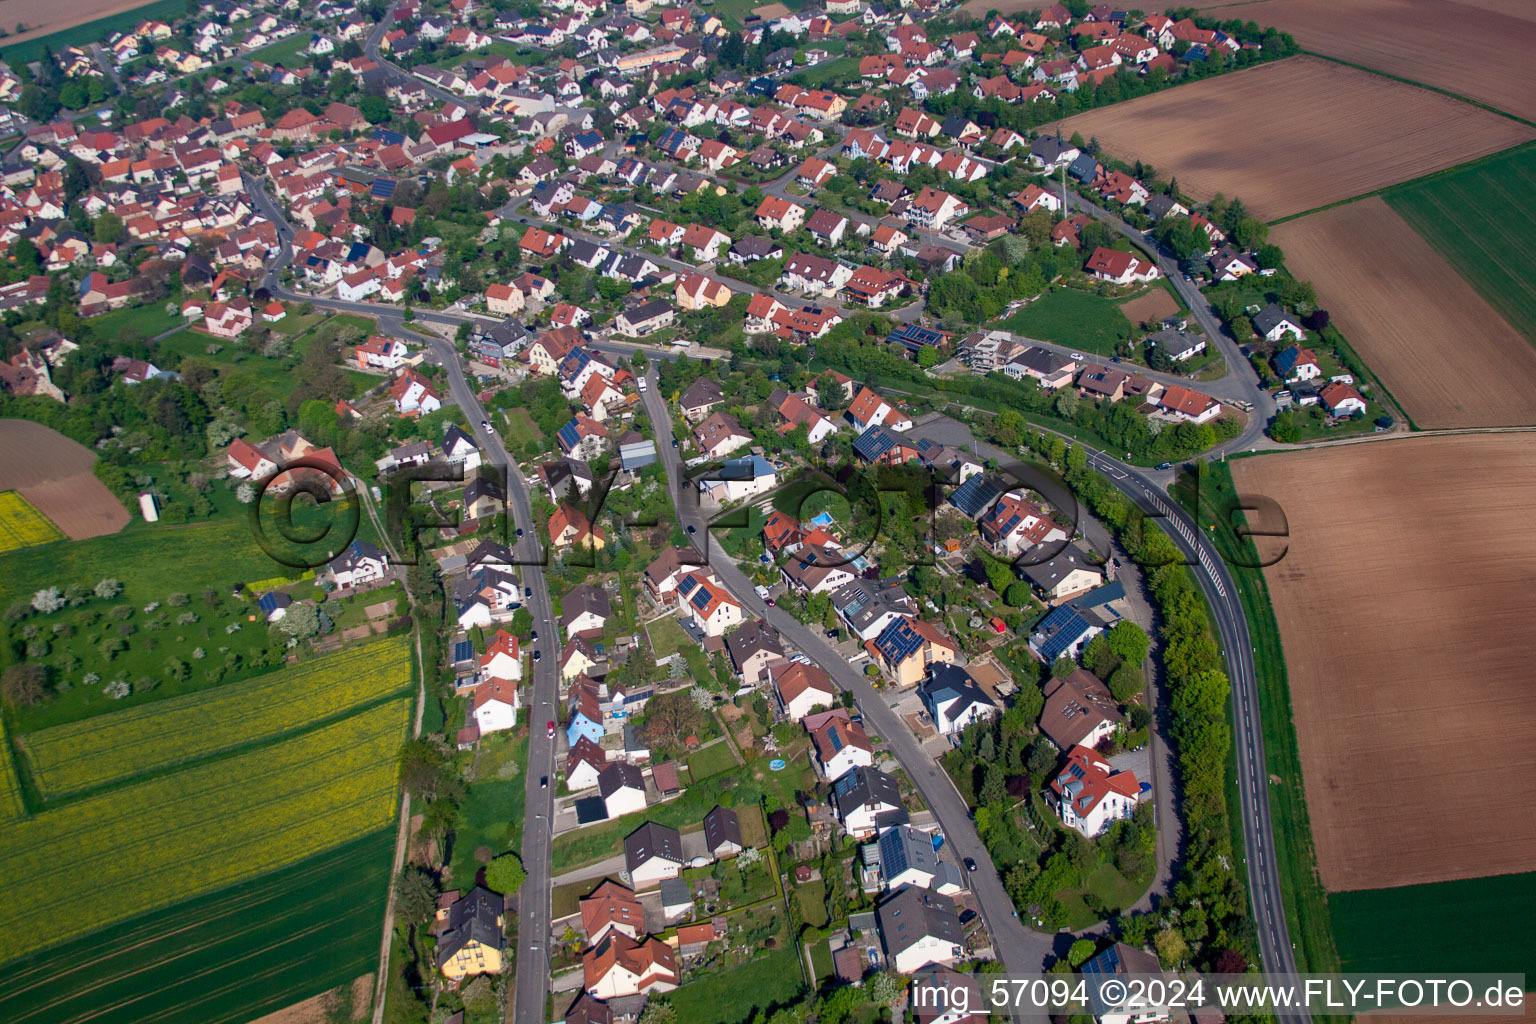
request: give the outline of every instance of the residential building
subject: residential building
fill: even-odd
[[[961,958],[965,950],[964,935],[953,900],[946,896],[915,886],[905,886],[885,898],[875,909],[886,962],[899,973],[909,974],[932,964],[952,964]]]
[[[653,937],[641,942],[617,931],[612,931],[583,954],[584,989],[589,995],[601,999],[610,1000],[645,993],[669,991],[676,987],[678,980],[675,951],[665,943]]]
[[[847,832],[857,840],[874,835],[882,828],[907,823],[909,819],[901,800],[898,786],[895,778],[874,768],[858,767],[833,781],[832,801],[838,818]]]
[[[745,848],[738,816],[734,810],[716,805],[703,819],[706,849],[717,860],[738,854]]]
[[[617,932],[635,940],[645,934],[644,910],[633,891],[609,879],[605,879],[587,896],[580,900],[580,914],[587,944],[596,945],[611,932]]]
[[[825,779],[832,780],[839,778],[855,767],[869,767],[873,765],[873,748],[861,723],[852,720],[849,712],[841,707],[833,710],[812,715],[804,720],[810,734],[818,768]]]
[[[838,700],[837,691],[826,672],[816,665],[802,661],[781,661],[767,668],[768,678],[772,681],[779,709],[790,720],[801,721],[819,709],[836,707]]]
[[[1060,750],[1065,751],[1077,746],[1094,747],[1103,740],[1114,735],[1124,722],[1109,691],[1098,678],[1086,670],[1078,668],[1065,678],[1051,678],[1044,686],[1045,702],[1039,724],[1040,731]]]
[[[726,649],[736,671],[745,687],[757,687],[773,667],[786,662],[782,640],[776,628],[765,620],[758,619],[748,621],[730,633],[725,640]]]
[[[609,819],[616,819],[626,814],[644,810],[647,805],[645,782],[640,770],[635,766],[624,761],[614,761],[606,765],[598,774],[598,789]]]
[[[1087,747],[1077,745],[1068,752],[1065,765],[1052,780],[1045,793],[1046,801],[1058,814],[1062,823],[1089,838],[1095,838],[1105,833],[1114,822],[1130,817],[1141,795],[1141,786],[1132,771],[1117,771],[1095,751]]]
[[[503,968],[506,943],[504,932],[504,897],[477,885],[468,894],[439,909],[437,917],[438,933],[435,953],[438,970],[446,977],[455,982],[480,974],[498,975]]]
[[[864,646],[881,672],[899,688],[915,686],[930,672],[933,665],[953,662],[958,651],[958,645],[933,624],[908,616],[902,616],[892,620],[876,639],[865,642]]]
[[[919,696],[940,735],[954,736],[977,721],[999,717],[1002,711],[965,669],[957,665],[940,663],[934,666],[929,679],[919,687]]]
[[[652,887],[664,879],[679,877],[685,861],[680,834],[675,829],[647,821],[624,839],[626,869],[632,885],[638,890]]]
[[[679,613],[689,619],[706,637],[720,637],[744,619],[743,607],[706,572],[689,572],[680,579],[676,591],[677,609]]]

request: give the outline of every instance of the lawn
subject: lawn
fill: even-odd
[[[308,58],[301,54],[309,46],[311,32],[299,31],[293,35],[245,55],[248,60],[266,63],[270,65],[281,65],[290,70],[308,63]]]
[[[685,651],[694,645],[673,616],[666,615],[645,624],[645,630],[650,640],[654,658],[661,660],[680,650]]]
[[[830,508],[834,498],[841,499],[846,505],[845,489],[820,474],[813,473],[798,477],[774,493],[772,497],[773,508],[795,517],[811,518],[825,507]],[[814,507],[806,503],[814,501]]]
[[[825,905],[826,885],[824,881],[817,880],[796,887],[795,896],[803,919],[808,926],[815,928],[824,928],[828,922]]]
[[[1522,972],[1529,978],[1536,975],[1536,949],[1529,940],[1526,926],[1536,912],[1536,872],[1392,888],[1328,894],[1328,902],[1344,971],[1377,973]]]
[[[773,1008],[799,1000],[805,989],[798,951],[792,948],[772,950],[760,958],[738,968],[709,975],[684,985],[664,997],[677,1011],[679,1021],[710,1021],[714,1024],[743,1024],[761,1010],[768,1017]]]
[[[1096,897],[1099,904],[1121,909],[1131,906],[1145,893],[1155,868],[1150,859],[1145,879],[1126,879],[1112,864],[1102,864],[1089,875],[1086,891]],[[1098,922],[1101,915],[1089,909],[1083,898],[1083,892],[1064,891],[1056,894],[1067,910],[1067,927],[1073,930],[1080,930]]]
[[[304,858],[387,828],[397,808],[396,756],[409,727],[411,701],[399,699],[298,737],[65,803],[23,821],[6,823],[0,830],[0,958],[8,960],[181,901],[296,864]]]
[[[825,940],[815,940],[810,945],[810,956],[818,985],[832,976],[835,970],[831,951]]]
[[[808,88],[817,88],[823,86],[844,84],[858,79],[859,58],[848,56],[832,59],[811,68],[790,75],[786,80]]]
[[[386,697],[399,694],[412,680],[410,645],[403,637],[361,645],[238,683],[161,700],[30,734],[23,740],[37,786],[45,798],[77,793],[138,775],[147,774],[295,732],[356,711]]]
[[[231,1024],[254,1019],[342,984],[370,970],[376,961],[395,832],[383,829],[281,870],[119,924],[30,955],[0,969],[0,1017],[15,1024],[148,1024]]]
[[[43,545],[64,538],[64,534],[17,491],[0,492],[0,554],[24,548]]]
[[[737,763],[728,741],[724,740],[702,748],[688,757],[687,764],[690,775],[694,781],[700,781],[735,767]]]
[[[1508,322],[1530,340],[1536,340],[1536,278],[1518,269],[1518,261],[1509,259],[1508,253],[1530,251],[1536,244],[1536,148],[1528,147],[1389,191],[1384,196],[1387,203],[1432,245]]]
[[[183,325],[185,320],[177,313],[171,314],[165,313],[165,302],[160,302],[147,305],[122,309],[91,318],[86,321],[100,338],[109,339],[119,337],[125,328],[136,330],[145,340]]]
[[[1011,332],[1100,355],[1113,355],[1118,344],[1131,334],[1133,327],[1117,303],[1103,296],[1064,287],[1050,291],[995,326]]]
[[[542,434],[527,409],[519,407],[504,411],[504,425],[502,429],[503,443],[510,453],[516,455],[526,453],[530,443],[537,444],[542,451],[544,443]]]
[[[474,885],[479,866],[473,855],[482,845],[498,855],[509,850],[518,850],[522,843],[526,785],[522,771],[527,761],[528,729],[524,726],[510,733],[494,734],[483,739],[479,747],[477,781],[470,785],[460,810],[459,823],[455,833],[449,874],[454,886],[465,888]]]

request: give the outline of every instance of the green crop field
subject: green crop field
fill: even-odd
[[[289,740],[75,800],[0,828],[0,963],[178,901],[270,872],[388,826],[396,808],[396,754],[408,731],[411,702],[402,698]]]
[[[395,638],[360,646],[242,682],[151,703],[30,734],[23,741],[37,786],[44,797],[50,798],[83,791],[289,733],[356,710],[383,697],[402,691],[411,680],[410,648],[405,638]]]
[[[10,45],[0,50],[0,58],[13,65],[40,58],[45,46],[55,52],[67,45],[83,45],[104,40],[113,33],[126,30],[145,20],[159,19],[172,21],[186,12],[185,4],[176,0],[155,0],[146,5],[129,9],[46,35]]]
[[[376,960],[394,840],[394,829],[383,829],[285,869],[139,917],[17,960],[0,970],[0,1020],[22,1024],[238,1024],[341,985],[371,970]]]
[[[1536,343],[1536,280],[1520,269],[1520,260],[1510,258],[1510,253],[1529,252],[1536,243],[1536,148],[1529,147],[1387,192],[1384,197],[1388,204],[1431,244],[1517,331]]]
[[[1327,898],[1344,971],[1373,973],[1524,972],[1528,978],[1536,975],[1536,951],[1525,928],[1536,913],[1536,872],[1374,890],[1333,893]]]
[[[1060,288],[1047,293],[996,325],[1000,328],[1032,338],[1078,349],[1085,353],[1113,355],[1117,344],[1129,335],[1133,327],[1117,303],[1101,296],[1068,288]]]
[[[859,68],[859,61],[857,57],[846,56],[831,59],[808,69],[792,74],[787,80],[807,88],[816,88],[832,85],[842,85],[858,80]]]

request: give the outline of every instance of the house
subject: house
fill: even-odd
[[[1154,403],[1162,411],[1172,418],[1199,424],[1207,423],[1219,416],[1222,409],[1221,403],[1213,397],[1178,385],[1168,385]]]
[[[818,709],[835,707],[838,701],[836,689],[825,671],[816,665],[798,660],[786,662],[782,660],[768,667],[767,674],[772,682],[778,705],[784,716],[798,723]]]
[[[605,754],[597,744],[589,738],[582,736],[569,749],[566,762],[566,786],[572,793],[591,788],[597,784],[598,775],[607,762]]]
[[[738,501],[772,490],[778,484],[776,468],[762,456],[750,455],[727,461],[712,473],[700,478],[698,482],[698,490],[715,502],[724,503]]]
[[[520,290],[509,285],[494,283],[486,287],[486,306],[490,313],[509,316],[519,314],[525,306],[525,296]]]
[[[668,303],[657,298],[620,313],[615,319],[615,329],[624,337],[639,338],[670,326],[675,322],[676,314],[674,308]]]
[[[805,718],[805,723],[810,731],[817,767],[825,779],[834,780],[856,767],[871,767],[873,763],[873,748],[861,723],[852,721],[849,712],[841,707]]]
[[[580,330],[571,326],[542,332],[529,344],[527,351],[530,370],[535,374],[555,374],[564,360],[576,349],[581,346],[582,338]]]
[[[567,735],[568,745],[573,746],[582,738],[598,744],[606,733],[601,705],[605,688],[593,680],[583,677],[573,682],[568,693]]]
[[[562,599],[561,631],[566,637],[579,636],[590,640],[601,638],[606,621],[611,614],[610,598],[606,590],[583,583],[572,588]]]
[[[1045,703],[1039,721],[1039,730],[1062,752],[1077,746],[1095,747],[1103,740],[1114,735],[1125,722],[1104,682],[1085,669],[1076,668],[1066,678],[1052,678],[1044,684]]]
[[[1146,993],[1138,992],[1112,1005],[1103,998],[1104,987],[1102,983],[1112,977],[1134,975],[1157,975],[1162,972],[1158,956],[1122,942],[1117,942],[1086,961],[1078,968],[1084,979],[1089,981],[1089,1011],[1102,1024],[1143,1024],[1171,1019],[1170,1008],[1152,1001]],[[1150,995],[1157,995],[1155,988]]]
[[[1171,327],[1149,335],[1145,340],[1148,345],[1160,349],[1173,362],[1183,362],[1206,350],[1207,344],[1204,336],[1191,334]]]
[[[563,503],[557,506],[548,523],[551,545],[557,552],[573,547],[591,547],[599,551],[604,547],[606,539],[604,532],[590,523],[585,514],[571,505]]]
[[[953,899],[917,886],[906,886],[887,896],[875,909],[882,945],[887,963],[899,973],[911,974],[920,968],[934,964],[951,964],[960,959],[965,949],[963,933]]]
[[[620,932],[612,931],[583,954],[584,990],[595,998],[609,1000],[645,993],[669,991],[676,987],[678,980],[675,951],[665,943],[654,937],[640,942]]]
[[[403,415],[427,415],[441,408],[441,398],[427,380],[413,369],[407,368],[396,377],[390,387],[389,391],[397,411]]]
[[[814,255],[796,253],[789,258],[780,279],[782,285],[806,294],[830,298],[846,284],[853,272],[852,268],[840,262]]]
[[[664,550],[646,568],[643,579],[647,595],[657,604],[666,604],[672,601],[679,582],[683,575],[693,571],[707,571],[690,549],[673,546]]]
[[[807,222],[806,228],[820,245],[834,246],[840,244],[850,222],[846,216],[827,209],[818,209]]]
[[[864,646],[881,672],[899,688],[913,687],[928,674],[933,664],[953,662],[958,651],[958,645],[932,624],[909,616],[901,616],[892,620],[874,640],[866,641]]]
[[[733,810],[716,805],[703,819],[706,850],[717,860],[738,854],[745,848],[738,816]]]
[[[609,819],[616,819],[626,814],[644,810],[647,804],[644,778],[638,768],[624,761],[615,761],[606,765],[598,774],[598,789]]]
[[[607,878],[587,896],[581,899],[579,905],[583,929],[588,945],[598,945],[611,931],[623,934],[632,939],[637,939],[646,932],[643,907],[633,891]]]
[[[1319,399],[1329,415],[1340,418],[1365,414],[1367,407],[1366,402],[1359,392],[1350,384],[1336,381],[1325,385],[1319,393]]]
[[[756,687],[764,676],[775,666],[785,662],[785,651],[778,630],[763,619],[747,621],[725,638],[725,646],[735,671],[741,678],[743,687]]]
[[[880,828],[907,823],[908,816],[901,801],[898,784],[892,776],[873,768],[859,767],[833,781],[832,801],[837,817],[847,832],[855,839],[863,839],[875,834]]]
[[[481,451],[478,443],[457,424],[452,424],[446,431],[440,445],[443,455],[450,465],[467,473],[478,469],[481,463]]]
[[[772,196],[766,196],[760,204],[755,215],[758,224],[766,230],[777,230],[783,233],[788,233],[798,229],[805,221],[806,208],[787,200]]]
[[[326,570],[338,590],[350,589],[382,581],[389,576],[389,558],[380,548],[360,540],[354,540],[340,555],[328,564]]]
[[[903,432],[911,429],[912,421],[902,412],[865,385],[854,398],[847,411],[848,418],[860,433],[874,426],[882,426],[892,431]]]
[[[680,833],[675,829],[648,821],[624,839],[625,865],[632,885],[638,890],[656,886],[662,879],[679,877],[685,861]]]
[[[504,493],[499,482],[490,477],[476,476],[465,488],[463,498],[464,513],[470,520],[479,520],[488,518],[498,514],[505,509],[506,502]]]
[[[1041,135],[1030,146],[1029,162],[1034,167],[1048,173],[1054,172],[1062,167],[1070,165],[1082,155],[1081,150],[1059,136]]]
[[[956,196],[941,190],[924,187],[911,202],[905,214],[907,221],[922,227],[940,231],[951,221],[970,213],[970,208]]]
[[[881,426],[871,426],[856,439],[853,445],[854,452],[863,461],[877,465],[898,465],[918,460],[919,454],[917,448],[902,441],[901,436]]]
[[[723,402],[723,390],[719,382],[709,377],[700,377],[683,393],[678,402],[679,410],[688,424],[697,424],[703,421],[714,408]]]
[[[896,618],[916,614],[917,604],[907,593],[900,578],[892,577],[876,581],[868,580],[853,580],[832,593],[832,607],[844,626],[861,641],[873,640]]]
[[[518,638],[503,629],[499,629],[478,661],[482,677],[493,679],[519,680],[524,676]]]
[[[962,891],[964,887],[958,871],[952,863],[939,860],[932,836],[909,825],[896,825],[881,832],[877,844],[872,849],[876,855],[882,886],[889,891],[895,891],[907,886],[921,887],[947,895]]]
[[[480,735],[516,728],[518,710],[520,706],[517,683],[513,679],[492,677],[485,679],[474,687],[471,702],[471,715]]]
[[[677,610],[708,637],[722,636],[732,627],[740,623],[744,617],[742,606],[706,572],[690,572],[682,577],[677,586]]]
[[[584,638],[577,637],[568,640],[562,648],[558,663],[560,668],[562,681],[566,682],[595,671],[604,660],[596,650],[592,643]]]
[[[503,968],[506,943],[504,932],[504,898],[479,885],[465,895],[438,911],[437,922],[439,928],[435,955],[438,969],[444,976],[455,982],[480,974],[498,975]]]
[[[695,448],[711,459],[718,459],[751,442],[751,436],[746,433],[735,418],[722,412],[714,412],[695,428],[692,437]]]
[[[939,664],[934,666],[929,680],[919,687],[919,696],[940,735],[954,735],[980,719],[999,717],[1001,710],[964,668],[951,664]]]
[[[1314,351],[1293,343],[1274,357],[1274,364],[1281,377],[1288,381],[1308,381],[1317,379],[1323,372]]]
[[[684,273],[679,275],[675,287],[675,297],[680,307],[687,311],[700,310],[727,305],[732,296],[732,292],[728,286],[703,274]]]
[[[806,543],[780,567],[780,574],[787,586],[796,591],[811,595],[822,593],[830,593],[853,579],[855,574],[846,567],[850,562],[849,556],[822,545]]]
[[[697,262],[712,262],[718,259],[723,249],[731,245],[731,238],[723,232],[702,225],[694,224],[686,229],[681,240],[681,245],[690,252]]]
[[[1028,642],[1030,648],[1043,663],[1050,665],[1063,656],[1078,657],[1089,640],[1104,631],[1105,623],[1093,610],[1081,611],[1069,604],[1062,604],[1051,610],[1037,625]]]
[[[557,431],[557,443],[563,453],[569,457],[588,461],[598,458],[607,449],[608,431],[599,421],[582,412],[578,412]]]
[[[359,365],[365,369],[379,369],[392,371],[401,368],[409,356],[409,348],[401,341],[373,334],[354,348],[354,355]]]
[[[817,408],[798,395],[775,391],[768,399],[784,422],[778,428],[779,433],[787,435],[798,427],[805,427],[807,444],[818,445],[829,435],[836,432],[837,426]],[[784,395],[775,404],[775,395]]]
[[[1045,512],[1040,506],[1026,499],[1021,491],[1013,491],[1001,497],[981,519],[978,524],[981,535],[999,557],[1014,559],[1026,549],[1041,544],[1067,540],[1067,534]]]
[[[1298,341],[1304,340],[1305,332],[1297,319],[1288,314],[1278,304],[1270,303],[1252,317],[1253,328],[1260,336],[1271,342],[1279,342],[1288,335]]]
[[[849,300],[870,308],[882,307],[886,302],[899,296],[911,283],[903,273],[872,267],[861,267],[852,274],[843,287]]]
[[[1048,558],[1043,558],[1044,552],[1030,552],[1014,567],[1046,602],[1064,602],[1093,589],[1102,582],[1102,571],[1087,561],[1082,552],[1069,545],[1061,548]]]
[[[1045,794],[1047,804],[1057,812],[1063,824],[1091,839],[1104,834],[1113,822],[1130,817],[1140,797],[1141,786],[1132,771],[1117,771],[1095,751],[1085,746],[1075,746],[1068,752],[1065,765],[1051,781]]]
[[[1084,268],[1092,277],[1118,285],[1149,282],[1161,276],[1160,270],[1151,263],[1140,259],[1129,253],[1100,246],[1095,249],[1086,262]]]
[[[1230,247],[1225,247],[1210,257],[1213,277],[1220,282],[1236,280],[1254,273],[1259,269],[1256,262],[1245,254]]]
[[[914,1024],[987,1024],[986,1002],[980,986],[974,976],[962,974],[943,965],[921,971],[914,979],[910,1002]]]

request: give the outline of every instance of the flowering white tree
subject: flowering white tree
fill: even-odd
[[[50,613],[58,610],[64,606],[65,601],[58,587],[50,587],[35,592],[31,602],[32,607],[36,610],[43,613]]]

